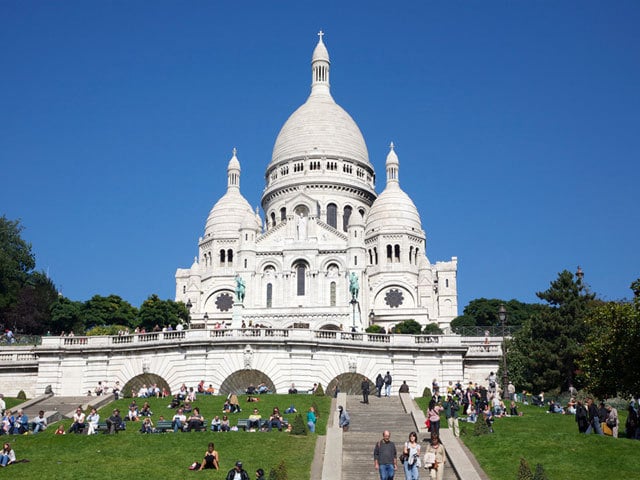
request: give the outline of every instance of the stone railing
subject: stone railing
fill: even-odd
[[[22,352],[18,351],[16,352],[4,353],[0,353],[0,363],[22,363],[37,362],[39,356],[34,353],[30,352]]]
[[[319,345],[347,345],[352,344],[406,348],[449,348],[467,350],[467,355],[478,356],[501,356],[500,342],[495,338],[488,345],[474,338],[462,337],[455,335],[407,335],[377,334],[361,332],[347,332],[335,330],[319,330],[279,328],[257,328],[225,329],[194,329],[190,330],[109,336],[42,337],[42,346],[32,348],[32,350],[57,348],[68,349],[131,348],[148,346],[197,343],[233,343],[250,341],[257,343],[274,343],[309,342]]]

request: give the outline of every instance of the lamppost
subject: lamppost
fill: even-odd
[[[502,357],[503,361],[502,370],[503,398],[505,400],[509,398],[508,389],[508,373],[507,366],[506,337],[506,329],[507,311],[505,305],[501,304],[498,310],[498,317],[501,323],[502,327]]]

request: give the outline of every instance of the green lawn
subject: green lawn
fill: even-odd
[[[267,473],[284,459],[288,468],[289,478],[303,480],[308,479],[317,435],[294,436],[284,432],[201,432],[154,434],[146,435],[139,433],[140,422],[128,422],[126,431],[113,435],[54,435],[55,426],[51,426],[41,434],[3,437],[2,441],[10,441],[19,459],[25,458],[31,461],[10,466],[12,478],[37,478],[43,475],[57,479],[116,479],[181,478],[187,475],[199,475],[188,471],[189,465],[195,461],[201,462],[208,444],[212,440],[220,455],[221,470],[217,472],[208,471],[200,473],[215,478],[223,478],[238,460],[242,460],[250,478],[255,478],[255,470],[262,467]],[[274,406],[278,406],[282,412],[292,403],[305,420],[308,407],[315,402],[320,411],[316,433],[325,434],[331,398],[306,395],[261,395],[259,403],[245,403],[246,397],[239,397],[243,412],[230,415],[231,426],[239,418],[246,418],[256,405],[264,416],[268,417]],[[222,416],[224,397],[202,396],[193,405],[199,407],[208,424],[215,414]],[[173,416],[173,410],[167,408],[169,399],[150,399],[154,423],[161,414],[168,420]],[[111,404],[99,412],[103,421],[117,405],[123,413],[128,410],[129,398]],[[283,415],[292,422],[295,414]],[[72,423],[64,421],[66,429]],[[140,406],[144,399],[139,399]]]
[[[516,478],[521,456],[525,458],[533,470],[538,463],[542,464],[550,480],[581,480],[595,478],[601,480],[625,478],[640,478],[640,464],[638,458],[640,451],[640,442],[623,438],[602,437],[594,434],[589,435],[579,434],[575,420],[573,415],[550,414],[545,412],[547,408],[519,405],[519,409],[525,414],[521,417],[499,418],[494,423],[494,433],[481,436],[473,436],[473,425],[460,422],[466,432],[462,437],[463,441],[473,453],[480,464],[492,480],[511,480]],[[620,422],[623,430],[626,416],[621,414]]]

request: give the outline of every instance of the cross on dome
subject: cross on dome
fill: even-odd
[[[235,157],[237,153],[237,149],[234,147],[232,151],[234,157]]]
[[[320,43],[322,43],[323,39],[324,33],[321,29],[318,33]]]

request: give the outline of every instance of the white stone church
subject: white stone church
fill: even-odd
[[[376,175],[361,131],[350,115],[334,101],[330,89],[330,58],[321,33],[312,56],[312,85],[309,97],[285,122],[275,142],[271,161],[266,168],[266,185],[261,200],[264,217],[252,208],[241,192],[241,165],[235,149],[227,167],[227,190],[209,212],[203,234],[198,243],[198,256],[191,267],[176,271],[176,299],[190,305],[193,326],[256,326],[361,331],[371,324],[378,324],[387,329],[404,320],[413,319],[423,325],[436,322],[446,333],[452,319],[457,316],[457,258],[432,264],[426,255],[426,235],[416,206],[400,185],[400,161],[392,143],[386,159],[385,189],[378,195],[375,186]],[[238,284],[243,284],[244,294],[237,295]]]

